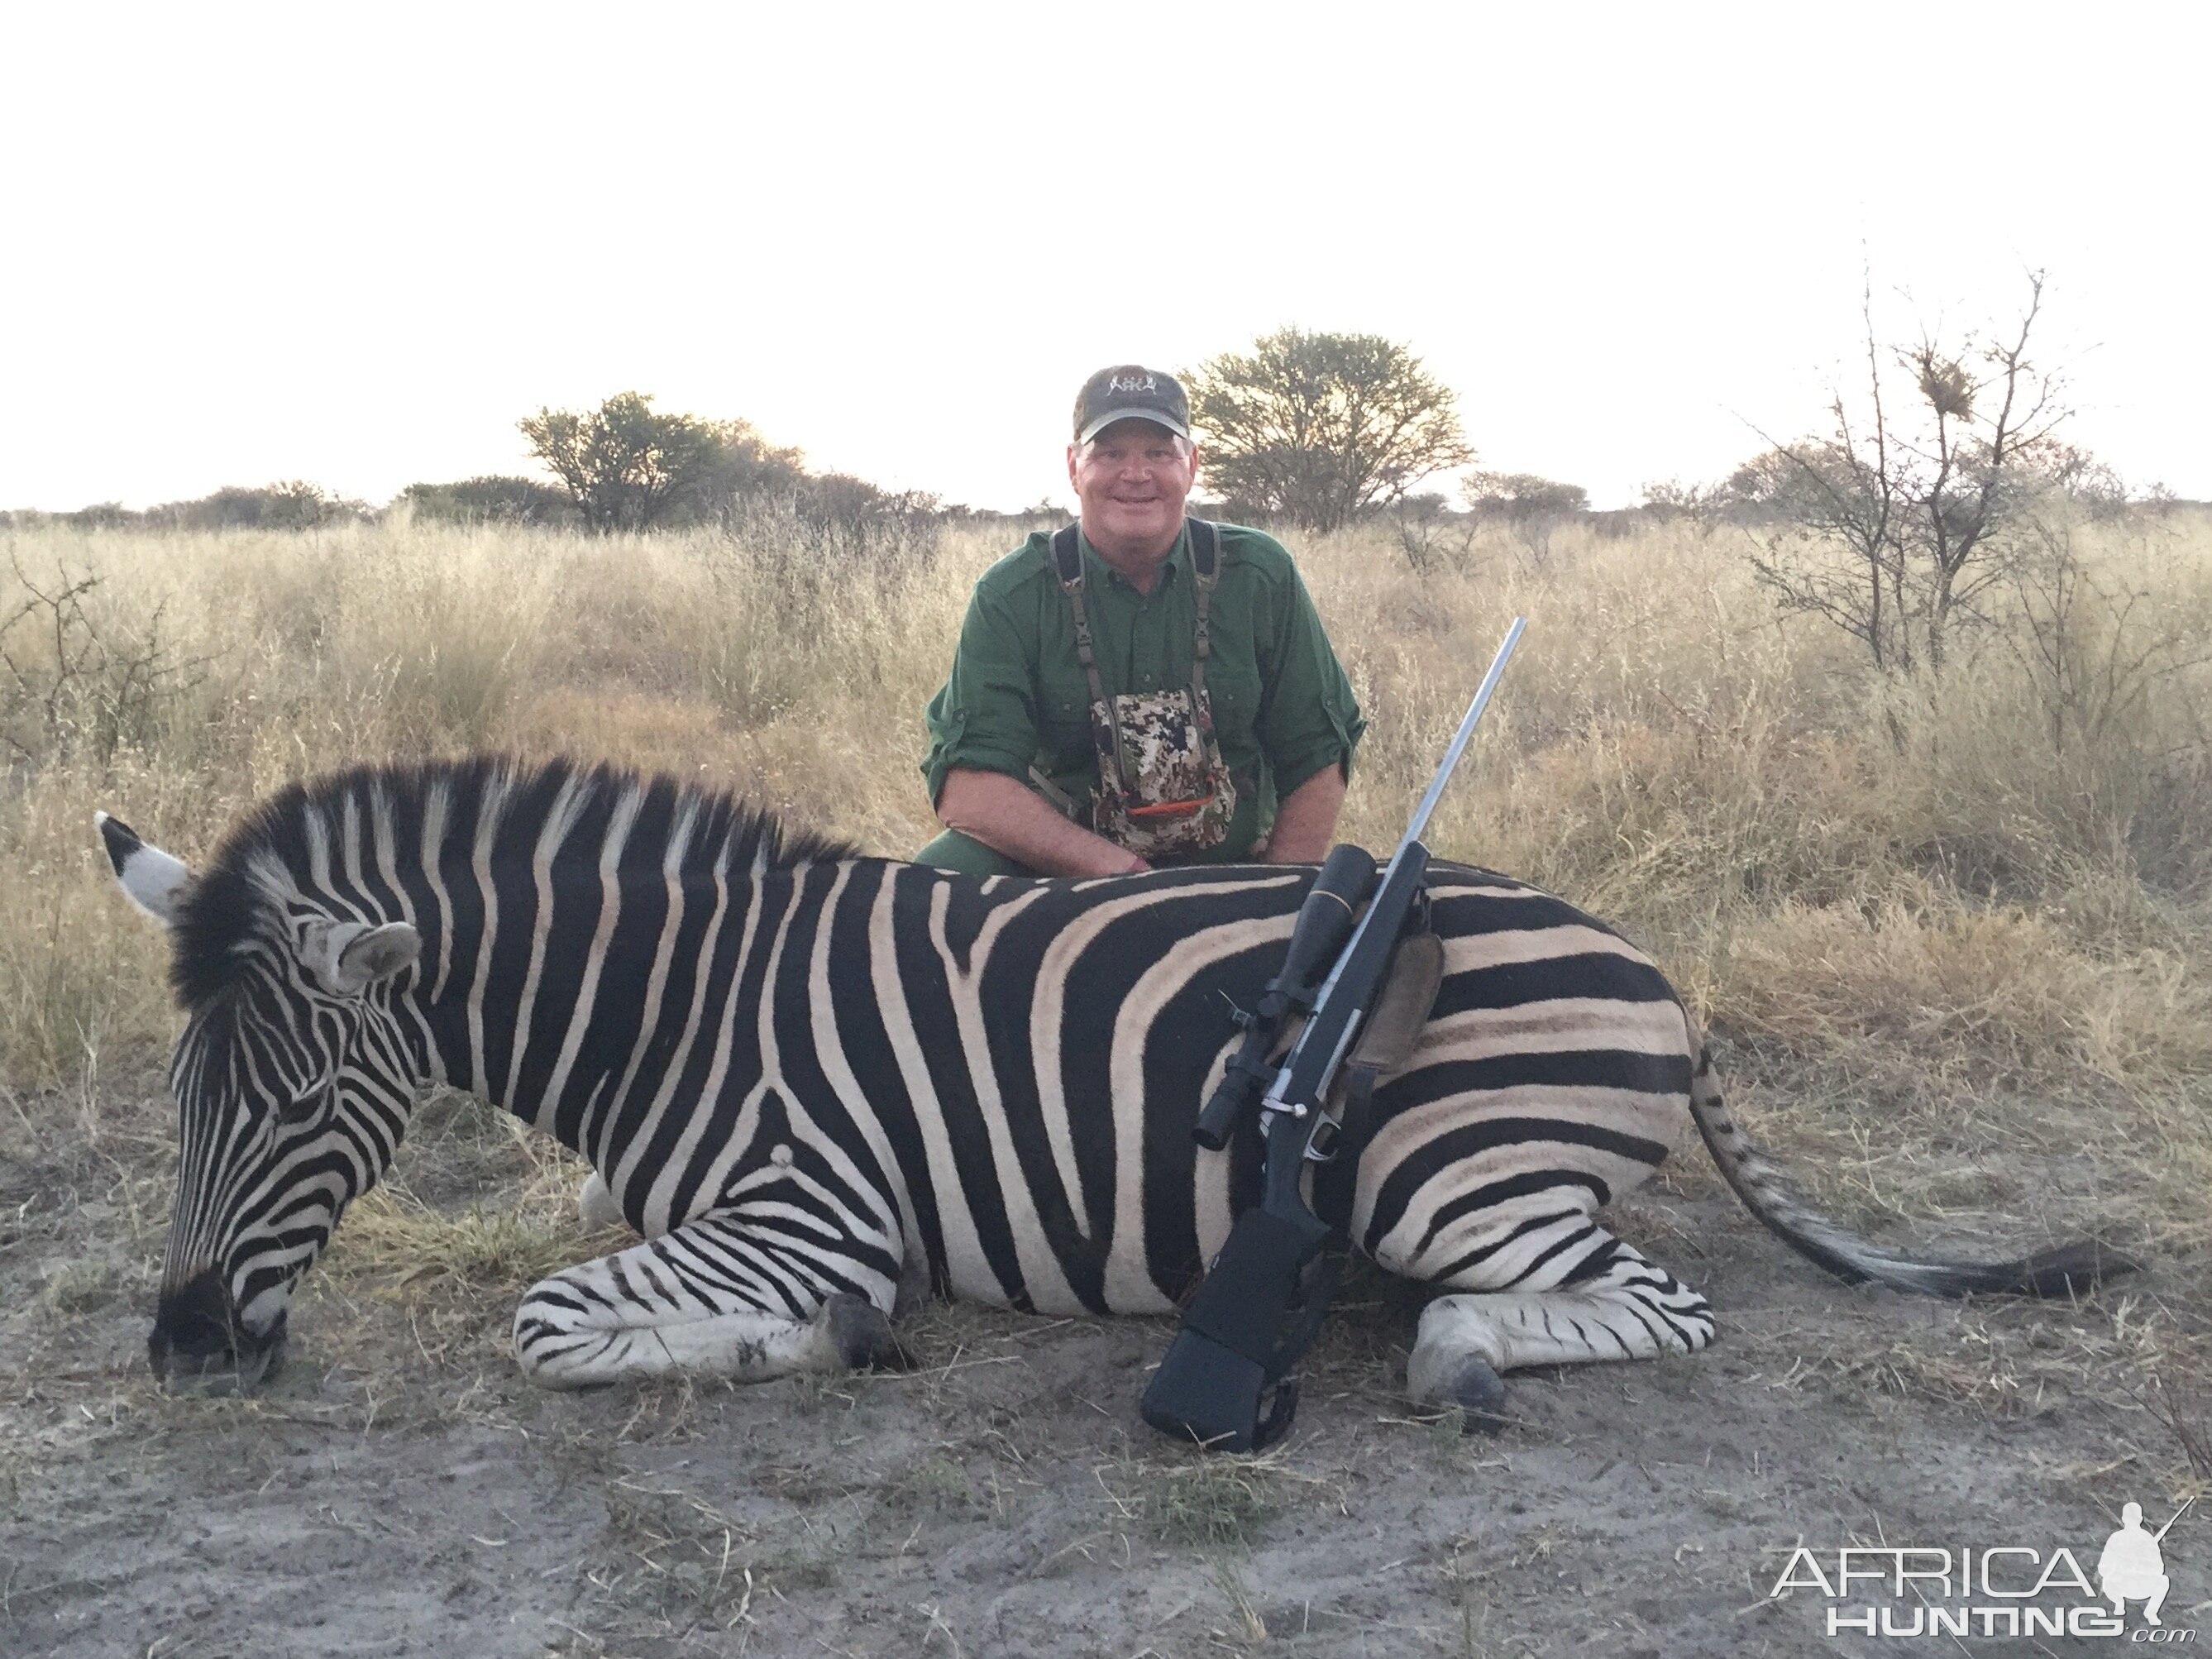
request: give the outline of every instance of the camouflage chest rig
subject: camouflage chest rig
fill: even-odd
[[[1184,856],[1212,849],[1225,840],[1238,799],[1236,784],[1221,756],[1203,676],[1210,651],[1210,601],[1220,575],[1218,527],[1206,520],[1188,520],[1196,616],[1189,685],[1175,690],[1107,696],[1099,670],[1084,599],[1084,568],[1077,526],[1066,526],[1052,538],[1056,573],[1073,613],[1078,656],[1087,678],[1090,697],[1089,726],[1098,763],[1098,782],[1091,793],[1088,824],[1097,834],[1147,860]],[[1031,768],[1031,779],[1046,796],[1079,823],[1085,814],[1038,766]]]

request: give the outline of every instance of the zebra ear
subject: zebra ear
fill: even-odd
[[[422,946],[422,936],[413,926],[404,922],[392,922],[368,929],[349,944],[340,954],[337,964],[338,986],[348,994],[358,993],[370,984],[397,975],[418,960]]]
[[[103,811],[96,811],[94,822],[116,876],[125,892],[138,908],[166,925],[174,927],[193,879],[190,868],[174,857],[144,842],[127,824]]]
[[[422,943],[419,932],[409,923],[398,922],[374,926],[356,922],[319,924],[309,931],[302,944],[301,958],[309,973],[327,989],[340,995],[357,995],[373,983],[401,972],[418,958]]]

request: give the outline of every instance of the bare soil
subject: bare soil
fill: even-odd
[[[1694,1146],[1616,1213],[1620,1230],[1708,1293],[1723,1321],[1721,1343],[1698,1358],[1516,1376],[1508,1428],[1486,1436],[1408,1410],[1399,1390],[1419,1295],[1372,1272],[1356,1278],[1311,1360],[1296,1431],[1261,1458],[1203,1458],[1170,1447],[1140,1423],[1135,1402],[1172,1329],[1166,1321],[1054,1320],[935,1306],[905,1332],[921,1364],[911,1374],[547,1395],[524,1383],[502,1351],[513,1296],[543,1265],[598,1248],[562,1218],[574,1175],[451,1103],[427,1111],[395,1174],[398,1205],[352,1217],[294,1311],[290,1363],[258,1399],[172,1398],[152,1386],[143,1358],[169,1173],[157,1083],[13,1100],[0,1168],[0,1653],[21,1656],[725,1655],[1665,1655],[2069,1650],[2063,1642],[1829,1640],[1817,1596],[1768,1595],[1796,1544],[2067,1545],[2088,1564],[2130,1498],[2159,1517],[2205,1479],[2154,1410],[2153,1376],[2201,1380],[2212,1342],[2198,1254],[2072,1304],[1944,1304],[1845,1289],[1788,1254],[1734,1204]],[[2190,1519],[2168,1540],[2170,1626],[2212,1625],[2212,1525]],[[2045,1190],[2041,1171],[2017,1166],[1999,1190]]]

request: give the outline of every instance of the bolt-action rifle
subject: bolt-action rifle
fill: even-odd
[[[1253,1014],[1238,1014],[1246,1040],[1193,1127],[1200,1146],[1219,1152],[1249,1112],[1267,1072],[1266,1059],[1291,1012],[1306,1013],[1306,1022],[1257,1105],[1265,1152],[1261,1201],[1239,1213],[1141,1401],[1142,1416],[1158,1430],[1217,1450],[1256,1450],[1279,1437],[1294,1417],[1298,1388],[1285,1374],[1316,1336],[1333,1291],[1338,1258],[1328,1250],[1333,1230],[1310,1210],[1302,1189],[1306,1166],[1336,1156],[1341,1124],[1326,1109],[1337,1073],[1382,988],[1394,949],[1424,891],[1429,852],[1419,838],[1526,625],[1516,617],[1377,885],[1374,858],[1355,846],[1334,848],[1297,914],[1285,963]]]

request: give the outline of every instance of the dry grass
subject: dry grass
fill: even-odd
[[[1838,639],[1775,621],[1729,532],[1679,522],[1613,540],[1569,526],[1538,544],[1488,532],[1461,569],[1416,573],[1386,534],[1365,531],[1299,544],[1300,561],[1370,717],[1345,833],[1387,846],[1510,614],[1534,626],[1469,767],[1432,827],[1436,849],[1534,878],[1614,921],[1655,950],[1729,1046],[1737,1100],[1759,1131],[1802,1156],[1820,1196],[1875,1224],[1912,1216],[1995,1239],[2089,1229],[2197,1269],[2212,1252],[2212,669],[2171,674],[2124,726],[2088,744],[2053,725],[2048,692],[1998,634],[1939,686],[1877,684]],[[933,562],[840,572],[710,534],[608,540],[392,523],[301,535],[10,532],[0,539],[27,574],[97,574],[100,624],[203,665],[165,689],[119,745],[94,746],[60,730],[0,780],[0,1162],[129,1209],[132,1239],[158,1237],[168,1170],[158,1110],[117,1124],[101,1101],[120,1085],[149,1097],[171,1030],[160,937],[114,895],[88,822],[104,806],[187,857],[204,855],[244,805],[287,779],[347,762],[488,747],[605,758],[751,789],[796,817],[896,854],[933,832],[919,781],[920,708],[943,675],[971,580],[1012,539],[1003,527],[954,527]],[[358,1206],[317,1278],[320,1293],[401,1321],[425,1358],[471,1367],[486,1358],[522,1284],[595,1248],[573,1218],[574,1165],[449,1103],[425,1110],[392,1189]],[[2185,514],[2084,527],[2086,557],[2152,592],[2156,625],[2212,637],[2212,519]],[[97,1262],[61,1267],[43,1281],[52,1317],[88,1316],[134,1286]],[[40,1196],[21,1224],[61,1212]]]
[[[1116,1501],[1129,1520],[1139,1522],[1167,1542],[1194,1547],[1217,1548],[1248,1544],[1284,1504],[1286,1481],[1279,1465],[1262,1455],[1187,1458],[1170,1463],[1133,1465]]]
[[[1838,638],[1774,623],[1729,533],[1674,524],[1613,541],[1569,529],[1553,535],[1541,568],[1502,533],[1464,571],[1418,574],[1382,536],[1356,532],[1300,546],[1302,562],[1372,719],[1346,828],[1369,842],[1388,842],[1508,616],[1524,611],[1534,623],[1473,768],[1437,823],[1437,849],[1525,874],[1704,958],[1719,933],[1798,908],[1851,912],[1887,904],[1944,927],[1969,901],[2006,899],[2054,927],[2069,951],[2201,957],[2206,918],[2183,863],[2204,852],[2212,679],[2201,667],[2168,681],[2120,741],[2053,744],[2033,677],[1997,639],[1938,689],[1874,684]],[[497,748],[580,753],[744,785],[874,849],[904,852],[934,830],[919,786],[920,706],[942,677],[971,579],[1010,539],[1001,528],[955,529],[934,563],[836,573],[708,534],[613,540],[392,524],[299,535],[13,532],[0,538],[27,572],[95,573],[111,625],[152,629],[204,668],[162,699],[143,740],[99,758],[61,736],[0,782],[0,844],[15,876],[0,891],[0,1054],[16,1084],[67,1074],[83,1049],[161,1036],[155,945],[106,896],[84,819],[106,805],[179,850],[204,851],[243,804],[291,776],[366,758]],[[2186,519],[2146,528],[2102,526],[2106,560],[2160,588],[2158,615],[2212,623],[2212,521]],[[2146,864],[2169,879],[2148,891],[2136,877]]]

